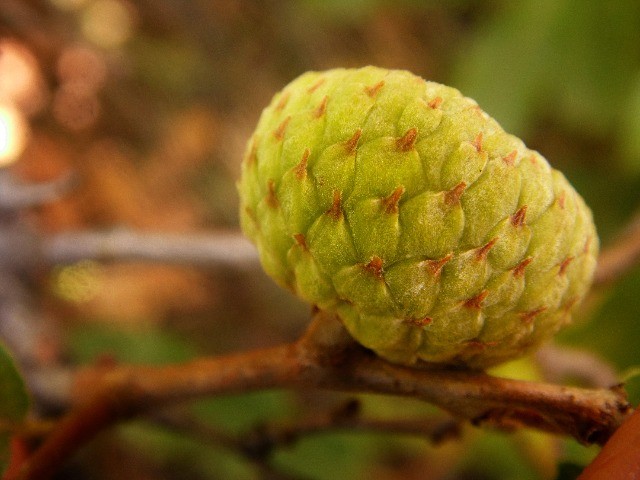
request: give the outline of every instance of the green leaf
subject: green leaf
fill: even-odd
[[[3,345],[0,343],[0,476],[6,469],[10,460],[10,447],[9,449],[11,435],[10,426],[23,421],[28,409],[29,404],[29,400],[24,382],[15,365],[13,360]]]
[[[176,334],[153,327],[125,331],[102,325],[91,325],[85,324],[70,333],[70,345],[73,356],[81,363],[89,363],[94,361],[102,355],[110,355],[120,362],[138,364],[142,363],[159,365],[186,361],[197,355],[194,347],[185,340]]]
[[[577,128],[587,136],[598,135],[607,136],[620,122],[621,112],[627,110],[628,98],[637,74],[637,58],[639,45],[636,39],[640,16],[640,3],[632,1],[610,2],[595,2],[592,8],[583,8],[583,3],[578,0],[527,0],[520,2],[504,2],[504,7],[495,10],[494,16],[487,21],[478,23],[479,29],[471,35],[468,48],[460,48],[461,55],[452,83],[476,101],[507,130],[521,136],[528,133],[538,118],[553,118],[570,130]]]

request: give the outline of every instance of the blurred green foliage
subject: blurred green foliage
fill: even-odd
[[[25,419],[29,405],[29,400],[25,385],[14,363],[14,361],[5,348],[4,345],[0,344],[0,477],[9,465],[10,458],[8,454],[11,437],[11,425],[17,425]]]
[[[610,240],[640,204],[640,1],[585,2],[580,0],[506,1],[447,0],[303,0],[297,1],[239,0],[178,2],[165,0],[156,2],[129,2],[137,12],[138,29],[127,45],[101,53],[120,68],[106,85],[102,131],[85,134],[92,141],[112,134],[137,152],[132,162],[145,171],[140,177],[160,178],[167,169],[168,203],[159,209],[168,211],[178,199],[171,182],[188,184],[200,198],[201,220],[206,227],[237,227],[235,181],[242,150],[261,109],[278,89],[305,70],[369,64],[408,69],[426,78],[454,86],[476,101],[509,131],[518,135],[563,171],[590,204],[604,245]],[[597,451],[567,440],[489,433],[468,429],[458,443],[435,448],[420,440],[340,432],[312,436],[274,454],[275,465],[312,479],[339,478],[409,478],[506,480],[555,478],[553,469],[541,470],[529,453],[538,451],[547,463],[559,462],[558,480],[571,480]],[[81,317],[70,328],[69,345],[74,362],[86,363],[107,355],[124,362],[163,364],[188,360],[207,350],[209,344],[250,348],[268,341],[288,341],[304,327],[299,322],[301,307],[293,307],[255,276],[223,278],[213,291],[225,299],[194,325],[174,311],[153,327],[122,328],[121,323],[101,320],[112,328],[99,327]],[[594,293],[590,311],[560,336],[558,341],[598,353],[622,371],[640,365],[639,271],[615,285]],[[152,478],[260,478],[260,471],[235,454],[175,432],[168,432],[145,420],[119,428],[116,436],[164,473]],[[190,410],[201,421],[232,433],[242,433],[266,420],[285,420],[305,413],[303,399],[287,392],[266,392],[201,401]],[[364,411],[390,417],[431,413],[429,405],[362,395]],[[11,396],[11,420],[24,414],[26,399],[22,386],[0,349],[0,383],[0,395]],[[187,143],[194,128],[179,115],[190,108],[201,108],[214,117],[204,130],[211,143],[184,145],[180,136],[165,140],[181,126]],[[73,32],[81,13],[55,11],[49,22]],[[94,215],[98,222],[126,221],[109,211],[106,200]],[[633,403],[640,403],[640,381],[633,377],[627,384]],[[49,78],[56,78],[50,51],[39,56]],[[91,161],[84,151],[77,157],[80,172]],[[515,375],[529,378],[535,374],[520,365]],[[67,132],[58,137],[72,140],[68,149],[73,151],[77,138]],[[154,197],[140,209],[151,217]],[[192,177],[180,175],[179,168],[192,168]],[[446,465],[446,472],[427,469],[436,464]],[[79,40],[79,32],[66,37],[69,44]],[[40,125],[60,133],[45,120]],[[104,176],[104,164],[95,168]]]
[[[546,119],[556,122],[564,129],[588,137],[607,138],[626,143],[618,131],[627,122],[640,73],[640,44],[637,40],[637,33],[640,26],[640,3],[633,1],[603,2],[586,3],[579,0],[549,0],[545,1],[504,2],[492,17],[483,22],[469,38],[468,45],[458,62],[453,82],[467,94],[477,99],[507,130],[519,135],[529,135],[536,122]]]
[[[71,354],[76,362],[83,364],[99,361],[102,357],[107,356],[112,360],[122,363],[143,364],[141,363],[159,365],[186,361],[196,356],[196,350],[187,340],[173,333],[154,327],[140,327],[129,331],[101,325],[89,324],[72,330],[70,337]]]

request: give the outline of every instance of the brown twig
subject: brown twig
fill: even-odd
[[[479,372],[445,369],[418,369],[389,364],[351,341],[338,320],[319,311],[305,336],[296,343],[219,358],[203,358],[187,364],[161,367],[123,366],[102,374],[91,372],[85,378],[82,392],[94,392],[90,398],[86,398],[61,421],[59,426],[25,464],[18,478],[22,480],[47,478],[79,448],[100,431],[116,423],[158,407],[201,396],[245,392],[268,388],[328,389],[336,391],[387,394],[417,398],[434,404],[454,415],[478,425],[509,429],[527,426],[554,433],[572,436],[584,443],[604,443],[629,414],[631,409],[622,392],[615,389],[593,390],[498,378]]]

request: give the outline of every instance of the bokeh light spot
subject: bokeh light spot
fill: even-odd
[[[100,89],[104,84],[107,76],[107,67],[105,61],[99,53],[92,49],[84,46],[77,45],[65,49],[62,53],[57,64],[57,73],[60,80],[64,83],[68,82],[84,84],[87,90],[96,91]]]
[[[13,107],[4,105],[0,105],[0,167],[5,166],[17,160],[25,148],[28,135],[28,125],[20,111]]]
[[[132,35],[134,28],[133,10],[126,4],[119,0],[97,0],[87,6],[83,13],[81,24],[83,33],[87,39],[102,48],[116,48],[122,46]]]
[[[85,302],[90,300],[96,296],[102,284],[101,275],[101,266],[97,262],[87,260],[71,265],[59,268],[54,275],[54,287],[56,294],[65,300],[76,303]]]
[[[42,109],[46,100],[46,90],[37,61],[31,52],[19,42],[8,39],[0,40],[0,102],[16,105],[27,115],[32,115]]]
[[[77,131],[84,130],[94,125],[99,117],[100,111],[100,103],[94,92],[83,83],[71,82],[62,85],[56,93],[53,102],[53,113],[57,121],[62,125],[70,130]]]

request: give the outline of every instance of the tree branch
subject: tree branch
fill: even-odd
[[[124,261],[128,260],[158,262],[173,264],[193,264],[209,267],[214,266],[229,267],[238,269],[258,266],[257,252],[254,246],[238,232],[220,232],[197,235],[192,233],[183,235],[175,234],[141,233],[125,230],[114,230],[109,232],[69,232],[56,234],[42,239],[42,256],[50,264],[65,264],[88,259],[104,261]]]
[[[510,430],[521,427],[530,427],[558,434],[569,435],[584,443],[604,443],[632,410],[619,389],[593,390],[497,378],[481,372],[436,368],[415,369],[389,364],[351,341],[336,318],[319,311],[306,334],[297,343],[218,358],[203,358],[186,364],[162,367],[130,366],[115,367],[109,371],[91,371],[78,377],[77,385],[79,393],[94,392],[89,399],[81,395],[78,403],[26,463],[18,479],[23,480],[47,478],[80,447],[100,431],[114,424],[158,407],[203,396],[245,392],[269,388],[324,389],[333,391],[387,394],[417,398],[434,404],[455,416],[478,425]]]
[[[58,199],[71,190],[75,184],[76,178],[73,174],[64,175],[51,181],[37,184],[24,184],[17,182],[9,172],[0,170],[0,210],[16,211],[25,208],[44,204]]]

